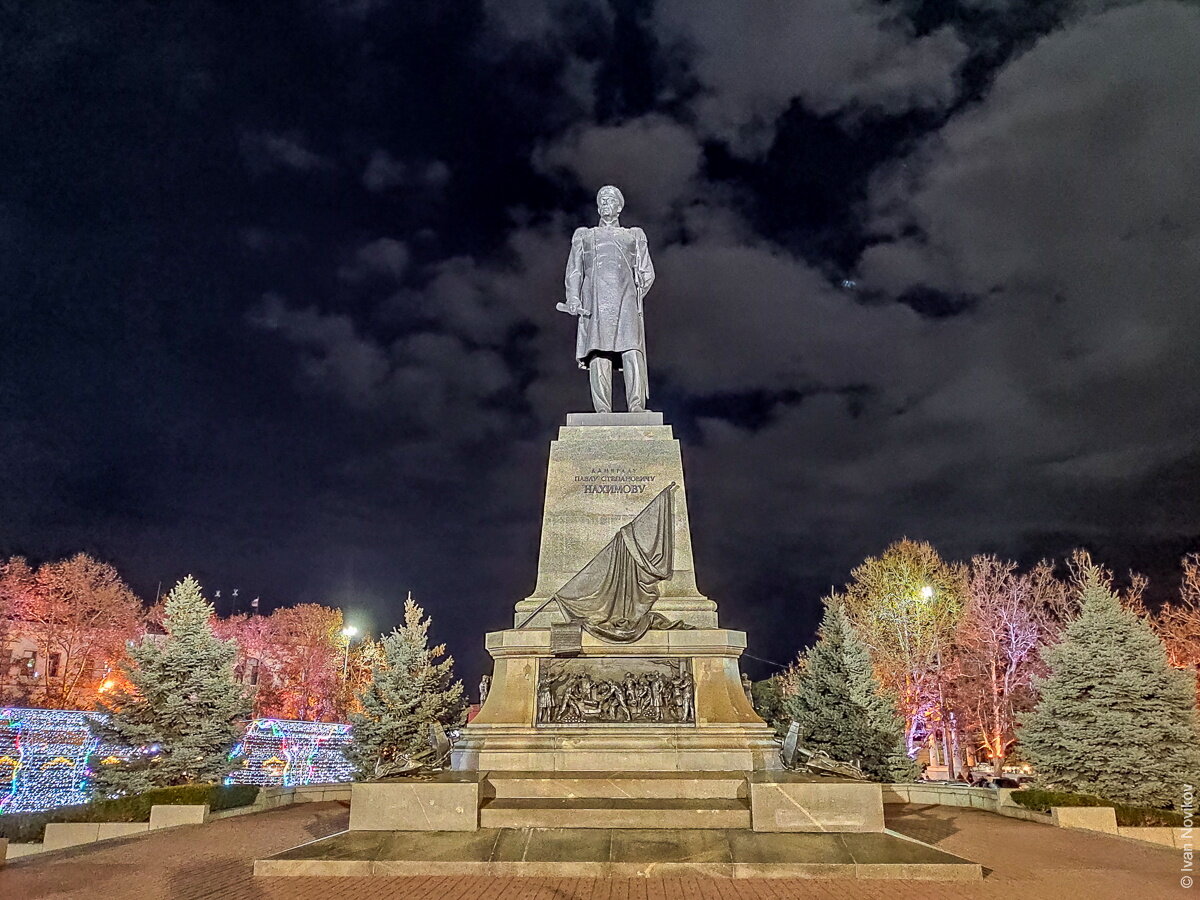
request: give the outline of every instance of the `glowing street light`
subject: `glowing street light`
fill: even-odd
[[[954,717],[953,713],[947,714],[942,677],[941,647],[937,647],[936,656],[938,699],[939,709],[942,721],[943,752],[946,762],[948,779],[954,780],[954,760],[952,756],[950,733],[945,724],[948,719],[952,724]],[[920,594],[922,599],[927,602],[934,598],[934,588],[928,584],[921,588]]]
[[[341,630],[341,634],[345,640],[344,645],[343,676],[343,682],[345,682],[348,676],[348,655],[352,640],[359,630],[354,626],[348,625]]]

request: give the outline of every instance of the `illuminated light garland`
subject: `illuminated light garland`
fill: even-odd
[[[95,753],[114,754],[120,750],[101,746],[101,742],[92,735],[87,723],[94,714],[76,711],[4,708],[0,710],[0,764],[11,773],[6,789],[0,780],[0,813],[27,812],[90,802],[90,771],[88,761]]]
[[[230,761],[239,764],[225,781],[231,784],[253,784],[263,786],[295,786],[344,782],[354,780],[354,767],[345,757],[352,740],[352,730],[349,724],[310,722],[260,718],[251,723],[241,741],[230,753]]]
[[[78,711],[0,708],[0,814],[37,811],[90,802],[92,766],[117,764],[128,754],[122,748],[105,745],[92,735],[87,720],[104,718],[101,714]],[[235,767],[225,783],[267,786],[291,786],[346,782],[354,779],[354,767],[345,756],[353,738],[350,724],[260,719],[250,723],[243,737],[228,757]]]

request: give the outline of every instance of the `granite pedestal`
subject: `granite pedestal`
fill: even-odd
[[[745,633],[718,627],[716,604],[697,588],[680,446],[658,413],[572,414],[551,446],[536,587],[532,595],[516,604],[513,629],[487,634],[486,645],[495,662],[488,698],[454,748],[453,767],[460,770],[531,770],[569,772],[624,768],[630,771],[683,772],[778,769],[778,746],[773,733],[754,712],[741,685],[738,659],[746,645]],[[552,596],[668,484],[679,485],[675,500],[673,572],[660,586],[654,611],[689,627],[675,630],[652,630],[633,643],[613,643],[584,634],[577,664],[586,671],[589,661],[619,668],[622,660],[661,660],[687,669],[694,684],[694,714],[688,723],[648,722],[549,724],[538,720],[538,685],[552,659],[550,626],[568,621]]]

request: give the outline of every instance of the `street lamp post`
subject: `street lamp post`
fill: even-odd
[[[357,629],[353,626],[347,626],[342,629],[341,633],[344,641],[343,678],[344,684],[348,677],[348,661],[349,651],[353,637],[357,634]]]
[[[941,649],[939,645],[936,650],[935,661],[937,672],[937,680],[939,715],[942,732],[942,749],[947,770],[947,780],[954,780],[955,772],[955,761],[952,751],[950,731],[950,720],[947,714],[944,691]],[[931,601],[934,596],[934,588],[930,585],[924,585],[919,592],[923,601]]]

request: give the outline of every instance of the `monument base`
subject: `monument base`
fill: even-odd
[[[514,626],[548,627],[567,620],[556,602],[547,602],[662,490],[673,482],[677,487],[672,576],[659,584],[654,610],[667,618],[699,628],[717,628],[717,604],[699,592],[697,587],[681,450],[670,425],[664,425],[661,412],[636,413],[571,413],[550,448],[536,585],[532,594],[515,605]]]
[[[568,660],[552,655],[550,628],[528,628],[489,633],[485,643],[495,662],[491,688],[480,712],[464,729],[451,754],[454,770],[573,772],[617,770],[628,772],[661,772],[752,771],[781,768],[778,740],[754,711],[741,684],[737,660],[745,646],[745,633],[723,629],[651,631],[634,643],[613,644],[584,633],[581,654]],[[675,676],[690,696],[679,704],[681,688],[653,708],[639,710],[626,702],[655,671]],[[563,710],[563,683],[585,676],[598,692],[622,693],[622,698]]]
[[[552,772],[540,771],[452,771],[354,784],[352,794],[350,826],[351,831],[473,831],[482,828],[609,828],[750,829],[760,832],[880,832],[884,830],[882,787],[878,784],[784,771],[748,771],[641,772],[625,770]]]
[[[537,585],[532,595],[515,605],[514,628],[488,634],[485,642],[495,664],[487,700],[452,748],[452,770],[429,776],[354,785],[349,831],[255,862],[255,875],[491,875],[617,877],[684,874],[723,877],[837,877],[975,880],[983,875],[979,866],[885,830],[881,785],[782,771],[779,741],[754,710],[743,688],[738,663],[747,641],[743,632],[718,628],[716,605],[696,588],[680,448],[658,413],[572,415],[551,448]],[[658,495],[676,484],[672,576],[658,584],[655,625],[685,626],[647,631],[633,642],[603,640],[572,625],[554,596]]]
[[[982,866],[893,832],[866,834],[764,834],[733,830],[702,831],[671,829],[643,830],[610,829],[587,831],[503,828],[472,833],[411,831],[371,832],[346,831],[254,862],[255,876],[391,876],[460,876],[577,878],[709,877],[713,878],[843,878],[948,881],[980,881],[983,876]]]
[[[622,772],[449,772],[354,785],[349,830],[255,862],[254,873],[260,876],[411,876],[462,875],[612,878],[685,875],[728,878],[855,878],[971,881],[982,878],[981,866],[885,829],[881,785],[786,772]]]
[[[779,749],[770,733],[751,726],[714,726],[700,730],[674,726],[628,726],[616,732],[601,732],[585,727],[559,729],[549,734],[529,728],[484,725],[476,727],[457,744],[453,753],[454,767],[484,771],[603,772],[622,765],[635,772],[690,772],[751,771],[779,767]]]

